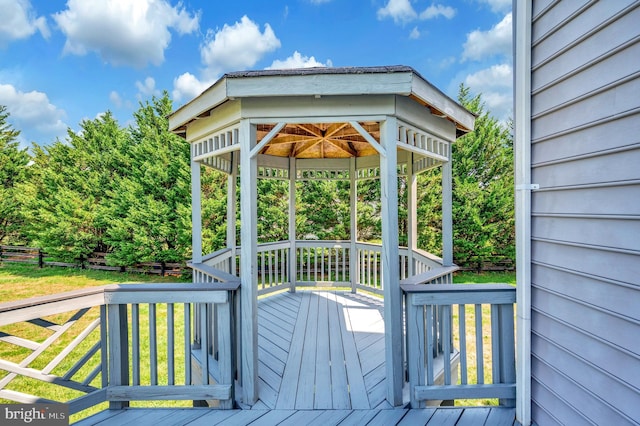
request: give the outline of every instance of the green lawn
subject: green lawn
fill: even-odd
[[[505,283],[515,285],[516,283],[516,277],[515,272],[485,272],[480,274],[473,272],[456,272],[454,275],[454,283]]]

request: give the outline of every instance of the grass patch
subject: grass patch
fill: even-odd
[[[483,272],[485,273],[465,272],[459,271],[454,274],[454,283],[505,283],[515,285],[516,283],[516,276],[515,272]]]
[[[5,302],[58,293],[85,288],[120,283],[168,282],[189,282],[190,280],[177,277],[163,277],[156,275],[151,275],[131,273],[123,273],[86,269],[58,267],[49,267],[39,268],[35,265],[15,264],[0,264],[0,302]]]

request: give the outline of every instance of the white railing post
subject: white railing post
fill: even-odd
[[[413,295],[409,294],[406,297],[406,303],[407,341],[408,354],[407,355],[409,381],[412,387],[425,385],[425,354],[426,342],[425,338],[426,334],[424,312],[423,308],[412,303]],[[424,408],[426,403],[417,399],[415,393],[410,390],[410,400],[412,408]]]
[[[231,306],[233,302],[233,298],[230,291],[227,303],[218,304],[216,309],[217,317],[216,323],[218,331],[217,335],[218,361],[218,366],[221,383],[232,385],[231,397],[227,400],[220,401],[220,408],[225,409],[229,409],[233,408],[234,382],[233,372],[234,368],[234,347],[233,343],[234,339],[231,322]]]

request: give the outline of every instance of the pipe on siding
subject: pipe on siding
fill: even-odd
[[[530,1],[521,2],[513,0],[513,11],[515,15],[513,33],[514,59],[514,104],[515,172],[516,256],[517,304],[516,315],[517,319],[516,366],[516,419],[523,425],[531,425],[531,250],[531,49],[532,6]]]

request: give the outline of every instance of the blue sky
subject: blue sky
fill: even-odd
[[[409,65],[452,98],[456,97],[460,83],[469,85],[474,93],[482,93],[487,107],[498,119],[505,120],[511,116],[512,70],[511,45],[511,0],[281,0],[185,1],[163,0],[0,0],[0,104],[8,107],[11,125],[22,132],[20,140],[24,147],[35,141],[42,145],[66,137],[66,128],[77,130],[82,119],[93,119],[109,109],[123,126],[129,124],[140,102],[167,90],[174,100],[174,108],[187,102],[227,72],[251,69],[335,66]]]

